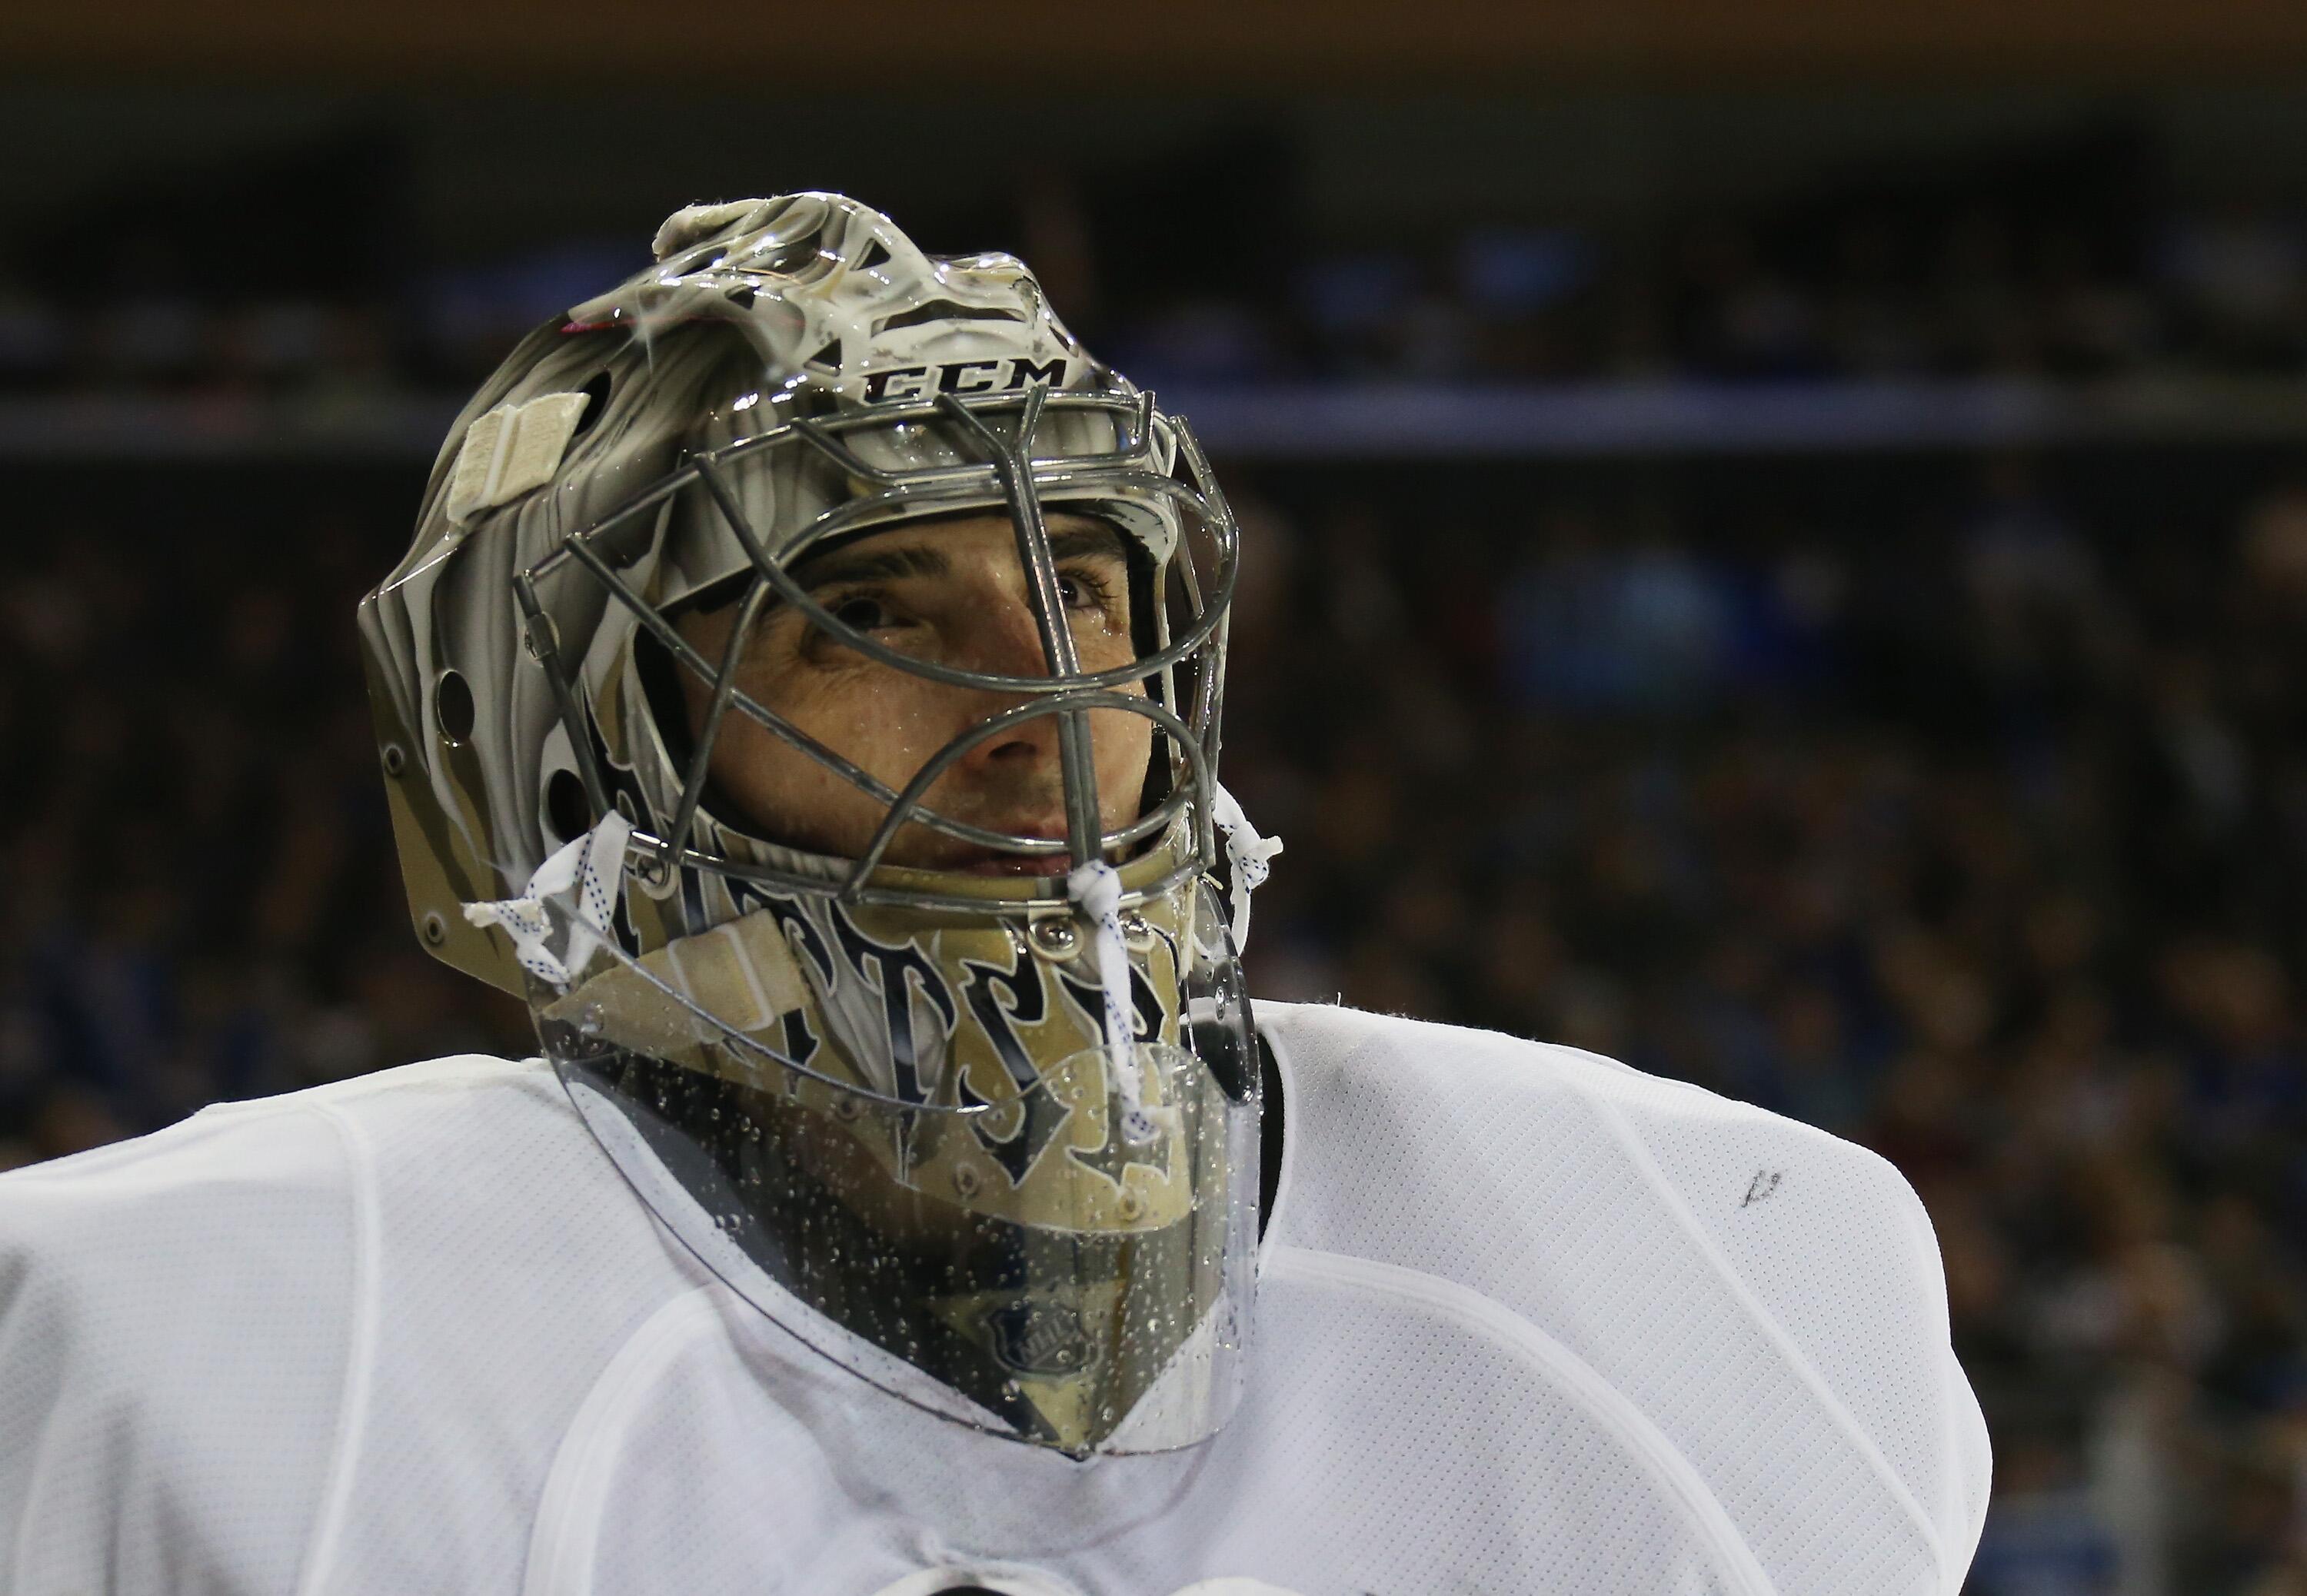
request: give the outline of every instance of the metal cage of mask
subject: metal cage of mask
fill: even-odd
[[[682,868],[853,901],[982,914],[986,899],[871,881],[896,834],[910,822],[1010,855],[1065,858],[1064,870],[1118,858],[1184,818],[1187,846],[1171,871],[1124,894],[1133,906],[1211,870],[1218,859],[1213,824],[1227,617],[1238,571],[1238,530],[1205,458],[1183,418],[1158,413],[1151,393],[1054,391],[1038,384],[1016,393],[956,396],[785,420],[761,432],[701,452],[512,576],[528,651],[545,671],[591,813],[605,815],[614,801],[584,713],[581,662],[565,658],[541,586],[574,567],[601,585],[672,658],[710,687],[665,835],[633,832],[633,866],[646,886],[664,886]],[[842,538],[920,516],[999,507],[1009,513],[1048,674],[1015,676],[919,659],[890,648],[820,607],[793,572],[793,562]],[[932,754],[901,791],[893,789],[734,687],[737,668],[755,620],[773,596],[843,645],[893,669],[950,686],[1016,696],[1026,701],[980,721]],[[733,708],[887,807],[870,845],[836,879],[691,847],[721,721]],[[1202,572],[1184,535],[1156,569],[1150,599],[1159,617],[1173,580],[1185,606],[1184,625],[1126,665],[1093,673],[1080,670],[1043,515],[1045,501],[1074,506],[1102,500],[1147,502],[1194,519],[1207,533],[1215,568]],[[602,544],[700,488],[750,562],[750,575],[726,649],[716,665],[682,637],[664,611],[633,589]],[[938,813],[923,800],[936,781],[981,742],[1039,717],[1057,717],[1068,835],[1061,841],[991,830]],[[732,491],[731,469],[751,456],[781,448],[807,448],[848,479],[852,495],[817,516],[774,554]],[[1171,752],[1166,797],[1110,832],[1102,824],[1088,716],[1112,710],[1148,718]],[[853,434],[907,425],[937,425],[976,461],[904,470],[872,465],[845,440]],[[1045,415],[1102,416],[1115,431],[1111,449],[1037,457],[1030,450]],[[999,900],[1009,914],[1071,909],[1063,890]],[[1179,714],[1180,669],[1191,674],[1191,703]],[[1119,690],[1136,683],[1158,683],[1159,696]]]

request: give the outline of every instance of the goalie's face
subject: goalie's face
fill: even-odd
[[[797,574],[815,602],[839,620],[905,656],[982,672],[1027,677],[1049,672],[1039,626],[1008,516],[979,514],[911,522],[863,536],[803,564]],[[786,607],[763,612],[744,645],[734,686],[894,789],[900,789],[947,744],[1018,700],[915,676],[868,657]],[[863,855],[885,814],[883,804],[749,717],[733,714],[722,720],[709,762],[715,785],[741,813],[729,818],[777,842],[845,858]],[[1042,715],[974,746],[926,791],[929,808],[986,829],[1059,841],[1067,833],[1058,719]],[[1105,521],[1059,512],[1046,518],[1068,622],[1083,673],[1118,669],[1135,658],[1130,570],[1120,533]],[[1136,713],[1089,711],[1101,824],[1110,832],[1137,817],[1152,752],[1153,723]],[[985,874],[1061,874],[1063,859],[999,853],[912,823],[898,830],[884,858],[888,864]],[[677,629],[708,659],[721,659],[742,608],[733,604],[681,617]],[[692,735],[705,719],[709,685],[682,673]]]
[[[1236,1404],[1255,1292],[1258,1063],[1228,926],[1246,910],[1247,872],[1217,840],[1232,807],[1214,782],[1226,622],[1238,566],[1234,522],[1190,429],[1078,346],[1024,267],[1004,256],[927,257],[885,218],[837,196],[807,193],[683,213],[659,235],[655,263],[526,339],[470,409],[407,556],[362,611],[393,825],[419,930],[440,957],[527,997],[570,1100],[655,1216],[736,1294],[837,1365],[940,1418],[1076,1455],[1160,1452],[1207,1438]]]

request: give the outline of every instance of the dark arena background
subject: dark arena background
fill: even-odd
[[[1229,785],[1289,847],[1256,909],[1252,990],[1488,1026],[1591,1049],[1790,1114],[1878,1149],[1921,1191],[1943,1247],[1956,1343],[1994,1430],[1997,1494],[1968,1591],[2012,1596],[2307,1596],[2307,9],[2294,4],[1585,5],[767,8],[685,18],[630,4],[459,10],[440,0],[374,15],[47,9],[0,28],[0,1168],[73,1153],[237,1098],[463,1049],[530,1050],[524,1013],[424,955],[402,903],[355,645],[353,605],[403,549],[435,446],[459,402],[527,327],[639,267],[657,219],[686,201],[833,186],[886,209],[930,249],[1018,252],[1085,340],[1202,428],[1248,528],[1225,751]]]

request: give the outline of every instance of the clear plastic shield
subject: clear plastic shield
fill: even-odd
[[[900,1397],[954,1420],[1076,1455],[1162,1451],[1205,1438],[1232,1411],[1249,1331],[1256,1227],[1258,1088],[1247,1005],[1212,897],[1198,883],[1148,907],[1146,946],[1131,951],[1141,1033],[1123,1050],[1105,1045],[1088,992],[1024,925],[933,933],[910,950],[922,964],[894,978],[913,1020],[934,1032],[939,1007],[921,998],[948,971],[956,973],[972,1019],[913,1048],[908,1079],[870,1082],[841,1049],[793,1032],[774,1009],[776,950],[802,944],[768,909],[715,932],[715,944],[641,960],[604,945],[587,977],[536,996],[540,1032],[581,1116],[652,1209],[725,1283],[818,1351]],[[1051,1034],[1005,1046],[1022,1027],[1073,1026],[1085,1044],[1047,1067]],[[1138,1142],[1122,1133],[1124,1067],[1154,1132]],[[746,1005],[716,998],[725,981],[771,998]]]

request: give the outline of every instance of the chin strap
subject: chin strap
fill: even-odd
[[[1272,858],[1284,850],[1282,840],[1259,834],[1232,795],[1221,786],[1215,788],[1210,818],[1222,833],[1232,875],[1232,909],[1231,931],[1237,953],[1246,946],[1252,894],[1270,875]]]
[[[531,876],[522,895],[513,899],[467,903],[462,907],[466,918],[476,926],[498,926],[512,939],[517,958],[526,970],[564,992],[612,935],[611,923],[621,892],[626,840],[633,827],[622,813],[612,809],[592,831],[572,841],[548,858]],[[545,903],[575,889],[576,900],[554,915]],[[557,954],[551,946],[556,920],[566,929],[564,946]]]
[[[1119,1129],[1122,1139],[1134,1146],[1153,1140],[1157,1128],[1144,1105],[1144,1071],[1135,1043],[1134,1005],[1131,1001],[1128,958],[1119,920],[1120,880],[1113,866],[1093,860],[1075,869],[1068,878],[1068,893],[1094,925],[1093,942],[1102,991],[1108,1073],[1121,1103]]]

